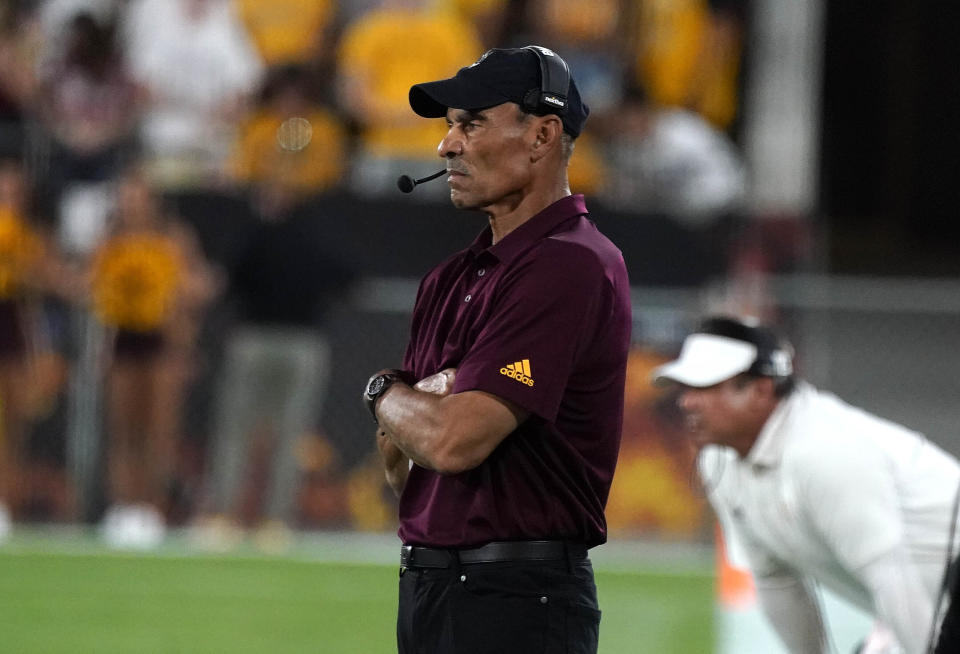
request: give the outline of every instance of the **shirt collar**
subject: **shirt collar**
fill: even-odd
[[[790,419],[795,407],[800,401],[800,396],[804,394],[804,384],[798,384],[797,388],[786,398],[780,401],[764,425],[757,439],[747,455],[746,460],[749,464],[759,467],[777,467],[781,462],[786,443],[791,436]]]
[[[489,225],[479,234],[468,250],[477,258],[486,252],[498,260],[506,262],[511,260],[530,245],[544,237],[565,221],[573,217],[588,214],[583,194],[575,194],[564,197],[545,208],[522,224],[497,243],[491,246],[492,232]]]

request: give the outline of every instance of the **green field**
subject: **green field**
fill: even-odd
[[[373,654],[394,652],[394,625],[396,594],[396,565],[336,563],[289,556],[218,556],[164,551],[159,555],[117,555],[89,545],[71,552],[37,546],[0,547],[0,651],[18,653],[254,653],[290,653]],[[598,584],[603,615],[600,651],[606,654],[646,652],[688,654],[712,651],[713,627],[712,578],[708,575],[599,571]]]

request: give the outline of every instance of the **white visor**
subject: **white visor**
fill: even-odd
[[[652,373],[653,383],[660,385],[670,380],[690,387],[706,387],[714,385],[747,371],[757,359],[758,351],[756,346],[748,342],[711,334],[694,333],[686,338],[678,359],[658,367]]]

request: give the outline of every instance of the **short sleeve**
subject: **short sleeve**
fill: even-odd
[[[569,243],[559,243],[548,239],[525,254],[499,282],[492,311],[473,345],[458,367],[454,391],[481,390],[506,399],[552,423],[555,419],[565,390],[584,347],[601,336],[603,308],[611,306],[613,289],[595,252]]]

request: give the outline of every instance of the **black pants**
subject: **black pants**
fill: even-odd
[[[519,561],[467,564],[454,563],[448,568],[401,568],[397,632],[399,654],[593,654],[597,653],[600,616],[592,566],[588,558],[570,561]]]

